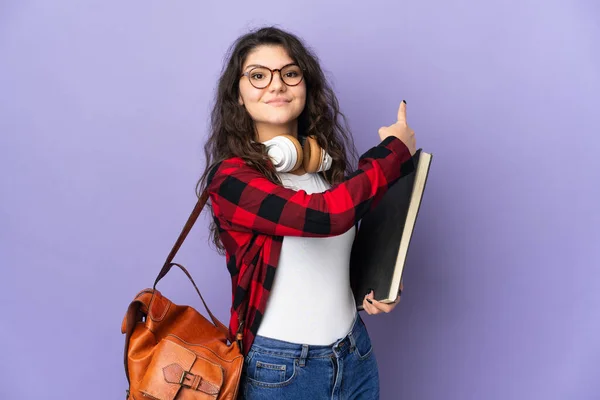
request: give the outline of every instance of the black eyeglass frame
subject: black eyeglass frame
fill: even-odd
[[[257,89],[263,89],[268,87],[272,82],[275,72],[279,72],[281,81],[288,86],[293,87],[299,85],[304,79],[304,73],[305,69],[300,67],[297,63],[290,63],[278,69],[271,69],[265,66],[259,65],[254,66],[253,68],[248,71],[241,74],[240,78],[247,76],[248,80],[253,87]],[[268,83],[263,87],[256,87],[250,78],[250,75],[254,69],[262,68],[270,71],[270,79]],[[299,67],[302,72],[302,76],[299,82],[295,84],[291,85],[286,82],[281,71],[291,66],[295,66]]]

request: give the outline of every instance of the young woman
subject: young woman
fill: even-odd
[[[377,365],[367,330],[357,311],[349,282],[349,257],[357,223],[379,200],[390,185],[414,169],[412,158],[416,148],[414,133],[406,124],[406,102],[401,103],[396,123],[378,130],[381,142],[360,157],[358,169],[351,173],[347,153],[352,150],[351,141],[342,124],[337,100],[315,57],[296,36],[276,28],[263,28],[240,37],[233,45],[219,82],[211,122],[211,134],[205,147],[207,167],[199,183],[200,191],[208,188],[213,218],[211,227],[214,244],[225,253],[227,266],[232,278],[232,299],[230,333],[240,344],[246,360],[239,394],[246,399],[373,399],[380,397]],[[383,304],[375,301],[372,292],[365,295],[363,306],[368,315],[391,311],[397,303]]]

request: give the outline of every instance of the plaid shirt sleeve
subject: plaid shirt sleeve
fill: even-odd
[[[322,193],[307,194],[304,190],[297,191],[280,186],[268,180],[260,172],[248,165],[240,158],[234,158],[223,161],[213,169],[213,173],[209,180],[209,191],[214,214],[223,229],[230,230],[279,236],[299,236],[322,237],[342,234],[354,226],[370,208],[374,207],[389,187],[399,179],[414,170],[414,165],[409,151],[402,141],[394,137],[389,137],[376,146],[372,148],[360,157],[358,169],[341,183]]]

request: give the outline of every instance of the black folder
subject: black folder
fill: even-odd
[[[374,289],[374,298],[384,303],[392,303],[397,299],[405,263],[425,188],[433,155],[420,149],[413,155],[413,160],[416,166],[415,170],[392,185],[375,208],[365,215],[359,224],[359,229],[352,248],[350,264],[350,275],[351,285],[358,308],[362,309],[363,299],[370,289]]]

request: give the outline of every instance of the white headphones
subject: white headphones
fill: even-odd
[[[303,146],[301,146],[299,141],[294,137],[290,135],[280,135],[262,143],[267,147],[267,153],[271,159],[277,172],[290,172],[295,170],[302,166],[308,173],[323,172],[329,170],[332,164],[332,157],[319,146],[314,136],[305,137]]]

